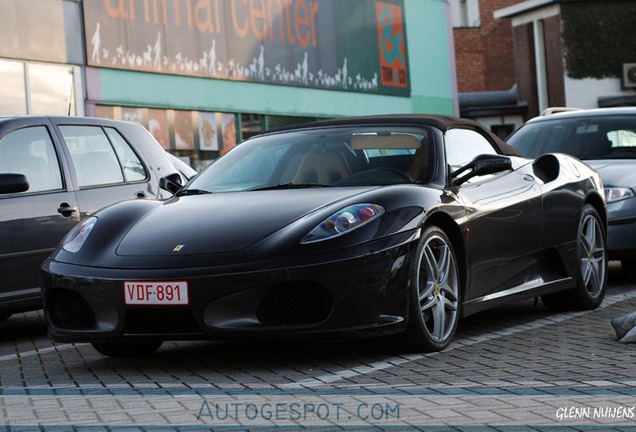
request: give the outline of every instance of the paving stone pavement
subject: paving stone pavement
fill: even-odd
[[[636,289],[615,275],[602,308],[587,312],[551,313],[530,301],[498,308],[463,320],[452,345],[442,353],[395,355],[378,341],[335,343],[271,343],[249,344],[203,341],[166,343],[156,355],[146,358],[112,359],[101,356],[87,344],[54,344],[47,338],[41,312],[22,314],[0,324],[0,430],[21,431],[43,430],[138,431],[182,430],[187,431],[228,430],[485,430],[509,431],[526,430],[599,430],[636,431],[636,345],[618,343],[608,320],[636,310]]]

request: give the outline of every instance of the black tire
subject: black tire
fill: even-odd
[[[443,230],[436,226],[428,226],[423,231],[417,247],[413,254],[412,263],[408,318],[407,328],[404,333],[400,335],[400,349],[412,352],[434,352],[443,350],[449,345],[456,331],[460,315],[460,306],[461,280],[456,257],[452,243]]]
[[[607,282],[607,263],[606,232],[600,217],[594,207],[588,204],[583,207],[580,218],[577,236],[577,254],[576,287],[565,291],[543,296],[542,301],[547,308],[554,311],[577,310],[591,310],[597,308],[602,302],[605,294]]]
[[[106,342],[92,343],[92,346],[100,353],[106,356],[119,358],[126,357],[139,357],[152,355],[154,353],[159,349],[163,342],[163,341],[130,342],[126,341],[127,342]]]

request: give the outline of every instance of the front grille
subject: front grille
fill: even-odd
[[[127,309],[124,328],[124,334],[186,334],[201,333],[199,327],[196,323],[189,310],[185,308],[175,307],[147,307],[143,308],[133,308]]]
[[[332,309],[332,300],[327,290],[322,285],[315,283],[305,283],[299,282],[272,288],[271,292],[265,296],[259,305],[257,313],[257,317],[261,324],[269,326],[282,325],[305,325],[318,323],[327,319]]]
[[[85,329],[94,328],[96,324],[94,313],[84,298],[80,294],[67,289],[57,288],[48,292],[46,301],[48,308],[50,321],[56,327],[66,329]]]

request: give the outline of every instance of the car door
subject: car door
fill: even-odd
[[[31,298],[37,299],[40,295],[39,270],[42,263],[63,237],[79,220],[78,203],[66,176],[67,170],[61,161],[59,148],[55,144],[49,123],[44,120],[39,124],[35,124],[28,120],[23,121],[17,120],[20,125],[0,133],[0,172],[25,174],[30,186],[25,192],[0,195],[0,268],[0,303]]]
[[[156,198],[158,186],[150,186],[151,177],[141,158],[115,127],[96,124],[58,124],[58,129],[67,149],[74,168],[74,177],[78,189],[76,193],[83,215],[91,214],[103,207],[125,200],[140,198]]]
[[[468,236],[468,260],[470,267],[470,298],[465,300],[492,300],[507,290],[517,288],[526,282],[526,272],[534,263],[534,256],[539,248],[542,213],[541,191],[534,177],[523,169],[519,169],[487,176],[476,177],[458,187],[456,194],[468,209],[465,232]],[[457,129],[446,132],[446,148],[447,160],[453,170],[467,163],[479,154],[497,154],[491,143],[480,134],[470,130]]]

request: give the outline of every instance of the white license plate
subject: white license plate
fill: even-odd
[[[189,305],[188,290],[188,285],[186,281],[172,281],[168,282],[152,281],[124,281],[125,304],[130,305]]]

